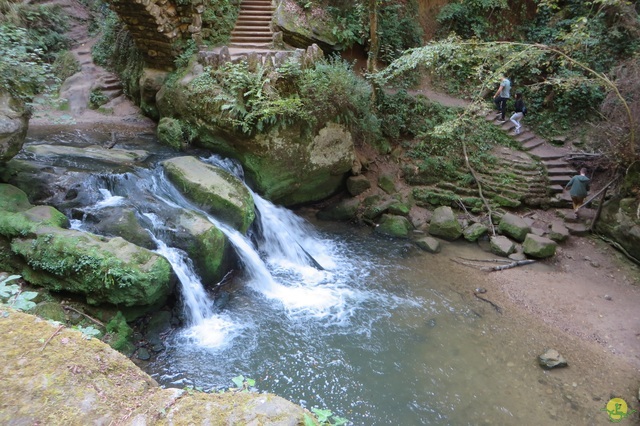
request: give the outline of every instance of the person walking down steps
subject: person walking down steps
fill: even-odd
[[[507,121],[505,119],[507,104],[507,102],[510,97],[510,93],[511,83],[509,79],[503,74],[500,79],[501,79],[501,83],[494,96],[494,100],[495,104],[499,111],[500,116],[499,121],[503,122]]]
[[[565,190],[569,189],[573,205],[574,212],[577,212],[579,207],[583,204],[584,200],[587,196],[589,190],[590,184],[590,179],[586,175],[586,168],[582,168],[579,175],[576,175],[572,177],[565,187]]]
[[[520,93],[516,93],[515,98],[515,104],[514,108],[515,110],[514,114],[510,117],[510,121],[514,123],[515,127],[514,133],[519,135],[521,127],[521,121],[526,113],[526,107],[523,99],[523,95]]]

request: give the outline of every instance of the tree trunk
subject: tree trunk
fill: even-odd
[[[377,32],[378,26],[378,21],[377,4],[378,0],[369,0],[370,33],[370,43],[368,55],[368,60],[367,69],[370,74],[376,71],[377,55],[378,55],[379,45]]]

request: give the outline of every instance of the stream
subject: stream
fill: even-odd
[[[205,214],[187,201],[165,178],[159,161],[179,154],[159,146],[150,134],[118,141],[119,148],[145,149],[153,153],[143,163],[125,167],[65,156],[36,156],[23,151],[18,159],[55,171],[58,180],[50,185],[77,189],[82,206],[51,202],[72,218],[73,227],[87,230],[84,217],[114,206],[133,208],[156,244],[155,251],[169,260],[179,280],[185,323],[166,338],[166,350],[147,366],[147,372],[163,386],[219,391],[234,386],[231,379],[239,375],[255,380],[256,391],[274,393],[307,408],[328,409],[354,425],[495,424],[595,424],[593,419],[604,420],[600,413],[581,410],[549,390],[563,386],[535,363],[541,346],[532,344],[527,331],[513,327],[488,305],[479,307],[460,291],[476,287],[474,273],[453,266],[444,255],[434,256],[422,252],[405,240],[392,240],[374,235],[369,227],[316,221],[306,209],[295,212],[275,205],[254,194],[258,218],[249,235],[242,235],[207,214],[207,218],[225,233],[232,244],[242,267],[234,276],[227,304],[218,309],[184,252],[170,245],[168,219],[178,209],[188,209]],[[109,136],[70,132],[51,135],[30,135],[26,146],[46,143],[81,147],[101,142]],[[241,176],[241,169],[233,162],[204,153],[189,153]],[[449,249],[473,258],[477,246],[456,242]]]

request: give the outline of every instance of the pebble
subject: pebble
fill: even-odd
[[[477,288],[475,290],[476,293],[483,294],[487,292],[488,291],[484,288],[481,287]]]
[[[604,298],[605,299],[611,301],[612,299],[613,298],[609,295],[605,295]]]

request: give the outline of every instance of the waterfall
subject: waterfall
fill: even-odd
[[[242,265],[242,278],[246,286],[259,295],[273,301],[290,317],[303,316],[324,319],[344,319],[348,314],[348,300],[356,293],[338,281],[332,271],[336,266],[332,253],[332,243],[321,239],[309,224],[289,210],[274,205],[253,192],[257,216],[253,241],[194,205],[182,195],[166,177],[160,166],[152,170],[142,169],[122,175],[109,175],[92,183],[93,191],[101,194],[101,199],[84,209],[88,212],[115,206],[132,207],[142,217],[157,246],[156,252],[168,260],[179,280],[188,326],[182,334],[201,346],[216,347],[227,344],[242,328],[245,321],[232,319],[215,311],[213,301],[198,277],[186,253],[167,244],[162,235],[170,235],[175,231],[166,226],[177,209],[186,209],[205,217],[228,238]],[[233,162],[216,159],[206,160],[242,176],[242,170]],[[74,222],[74,227],[81,228],[80,224]]]

